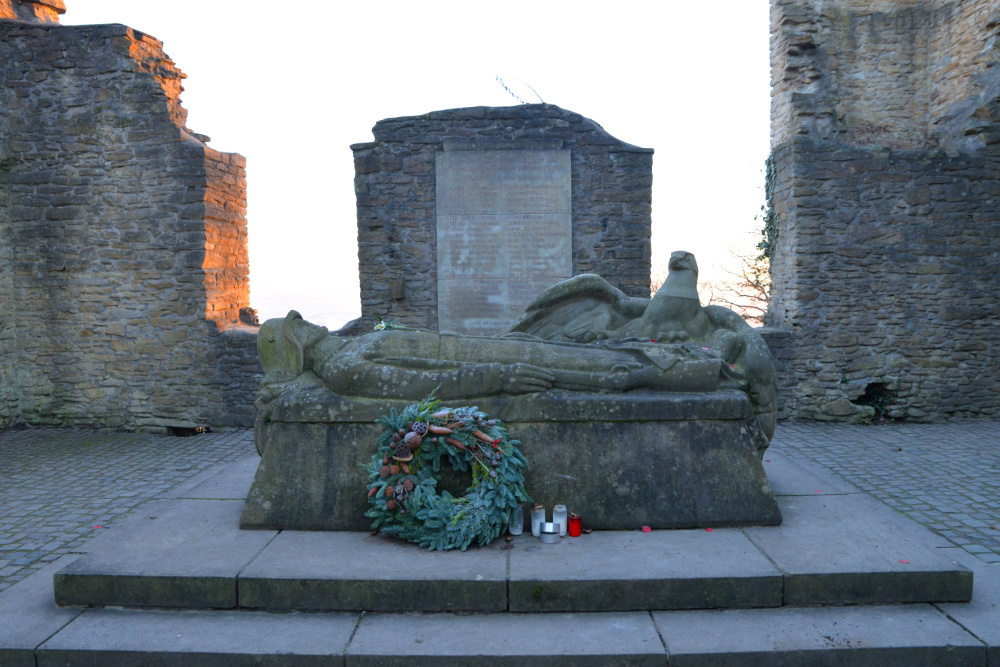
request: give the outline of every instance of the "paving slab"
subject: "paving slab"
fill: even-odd
[[[243,502],[212,500],[173,500],[148,503],[118,531],[112,531],[95,542],[90,553],[74,562],[55,575],[55,596],[57,603],[65,605],[182,607],[187,608],[231,608],[237,605],[236,576],[276,535],[276,531],[240,531],[236,527]]]
[[[534,615],[511,614],[456,615],[452,614],[385,614],[365,615],[346,653],[347,666],[410,667],[426,665],[457,664],[472,666],[543,665],[547,667],[606,665],[664,665],[666,655],[649,613],[554,614]]]
[[[787,667],[819,665],[834,667],[939,667],[943,665],[986,666],[986,649],[978,640],[931,606],[922,604],[872,607],[795,608],[674,612],[654,612],[653,616],[667,649],[670,667],[716,667],[762,667],[768,665]]]
[[[204,479],[199,479],[197,484],[188,485],[173,492],[177,498],[242,500],[246,498],[257,467],[260,461],[260,457],[254,453],[225,466]]]
[[[944,665],[986,667],[986,652],[983,644],[929,604],[900,606],[766,609],[675,612],[654,612],[653,617],[667,649],[670,667],[763,667],[771,665],[786,667],[821,665],[832,667],[939,667]]]
[[[504,611],[507,607],[506,575],[507,556],[501,539],[489,547],[471,548],[466,551],[431,552],[416,545],[385,537],[365,533],[284,531],[267,546],[239,576],[239,605],[246,608],[315,610],[424,611]]]
[[[820,466],[806,461],[792,459],[776,451],[768,448],[762,462],[775,496],[792,496],[837,495],[863,493],[859,488],[839,478]]]
[[[99,665],[103,667],[134,666],[234,667],[245,665],[280,665],[299,666],[342,665],[344,651],[357,622],[357,614],[271,614],[263,612],[220,611],[89,609],[41,646],[37,654],[39,667],[52,667],[68,665]]]
[[[972,602],[968,603],[949,603],[935,605],[956,622],[988,646],[989,666],[1000,666],[1000,564],[987,564],[961,549],[955,548],[944,550],[951,556],[974,572],[976,581]]]
[[[516,538],[510,554],[510,611],[606,611],[779,606],[782,600],[782,575],[738,529],[643,531],[599,532],[575,538],[564,537],[558,544],[546,545],[528,534]]]
[[[831,496],[786,496],[778,499],[785,519],[780,527],[750,527],[742,530],[785,573],[784,604],[789,606],[833,604],[885,604],[911,602],[968,601],[972,596],[973,573],[937,548],[951,544],[865,494]]]
[[[83,612],[83,607],[57,607],[53,598],[52,575],[79,557],[72,555],[63,557],[41,569],[22,581],[0,593],[0,665],[7,667],[35,667],[35,648],[60,630]]]

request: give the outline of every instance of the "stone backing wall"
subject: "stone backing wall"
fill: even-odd
[[[481,143],[484,148],[538,145],[547,149],[571,149],[574,275],[597,272],[631,296],[648,296],[650,286],[652,150],[629,145],[614,138],[592,120],[552,105],[541,104],[494,108],[483,107],[437,111],[420,116],[381,120],[373,127],[374,142],[352,145],[355,161],[362,316],[357,331],[371,330],[377,315],[408,326],[436,329],[438,320],[435,188],[435,156],[450,141]]]
[[[0,21],[0,303],[0,427],[21,421],[32,424],[133,429],[247,424],[258,377],[252,332],[238,325],[239,310],[248,306],[245,158],[207,148],[207,137],[188,131],[179,97],[183,75],[152,37],[119,25],[69,27]]]
[[[1000,30],[1000,5],[994,0],[888,2],[772,0],[772,152],[776,171],[772,203],[779,218],[777,246],[772,262],[771,325],[790,331],[781,368],[786,415],[827,419],[864,417],[876,406],[891,417],[919,420],[996,415],[1000,410],[1000,333],[996,325],[1000,298],[1000,73],[997,37]]]

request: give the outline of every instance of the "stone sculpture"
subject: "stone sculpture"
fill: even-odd
[[[694,255],[683,250],[671,254],[667,279],[652,299],[628,297],[596,275],[581,275],[553,286],[544,292],[529,305],[525,314],[510,330],[554,341],[654,341],[658,344],[686,342],[689,346],[721,360],[720,388],[738,388],[749,395],[758,421],[769,442],[774,433],[777,407],[777,390],[776,375],[769,351],[762,337],[732,310],[719,306],[701,306],[697,288],[698,269]]]
[[[749,395],[767,442],[774,433],[776,406],[775,371],[763,339],[734,312],[718,306],[701,307],[697,293],[697,265],[693,254],[677,251],[671,256],[668,278],[653,299],[629,298],[596,275],[581,275],[553,286],[536,298],[508,335],[493,337],[474,337],[405,328],[391,328],[351,338],[331,334],[327,329],[307,322],[294,310],[285,319],[266,321],[259,333],[260,359],[266,374],[262,392],[263,402],[287,389],[288,383],[309,372],[337,395],[418,401],[432,393],[444,400],[537,392],[552,389],[588,392],[662,391],[667,392],[711,392],[720,389],[739,389]]]
[[[544,391],[550,389],[595,392],[621,392],[643,388],[656,391],[713,391],[719,387],[721,360],[705,348],[701,350],[682,345],[659,345],[647,340],[607,340],[589,344],[546,340],[528,335],[512,335],[504,337],[475,337],[404,328],[378,331],[349,339],[328,333],[327,329],[304,321],[294,310],[285,319],[267,321],[259,333],[260,357],[266,373],[264,386],[277,385],[280,390],[286,382],[308,372],[322,380],[330,390],[341,396],[359,396],[417,400],[432,393],[445,400]]]
[[[379,431],[375,419],[432,395],[452,405],[472,405],[503,419],[531,466],[525,475],[525,490],[537,501],[548,504],[570,501],[597,529],[668,528],[781,523],[781,516],[759,459],[773,434],[776,392],[773,367],[764,341],[731,310],[699,304],[696,288],[697,266],[691,253],[673,253],[668,279],[652,300],[628,297],[596,275],[578,276],[549,288],[534,300],[523,317],[504,335],[483,337],[392,327],[351,338],[305,321],[297,312],[264,323],[258,335],[259,356],[266,375],[258,395],[255,437],[262,461],[244,508],[240,526],[251,528],[364,530],[367,499],[360,463],[369,459]]]

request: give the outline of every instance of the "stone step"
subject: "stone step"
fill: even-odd
[[[744,608],[838,604],[877,604],[968,601],[972,596],[973,574],[941,551],[936,537],[865,495],[847,494],[821,497],[782,496],[783,526],[703,530],[599,532],[546,545],[528,535],[463,552],[432,552],[393,539],[361,533],[238,530],[239,501],[183,499],[148,504],[111,536],[111,531],[92,546],[92,551],[55,575],[55,600],[62,605],[326,611],[367,611],[572,612]]]
[[[622,612],[538,614],[360,614],[346,612],[317,614],[225,611],[89,610],[37,649],[38,665],[195,665],[379,665],[567,665],[665,665],[673,667],[716,665],[865,665],[919,667],[986,665],[987,647],[929,604],[878,608],[793,608],[715,612]]]
[[[151,505],[89,543],[89,556],[67,556],[0,594],[0,665],[435,665],[439,664],[546,665],[631,664],[787,666],[802,665],[1000,665],[1000,571],[943,542],[841,482],[784,460],[770,475],[783,505],[785,535],[768,529],[599,533],[549,547],[524,536],[509,549],[501,542],[488,549],[430,554],[411,546],[355,533],[352,543],[337,535],[234,530],[241,502],[221,499],[240,495],[249,480],[215,479],[172,495],[172,500]],[[344,585],[338,595],[361,607],[382,606],[386,611],[272,612],[237,608],[253,575],[264,581],[282,581],[302,605],[311,587],[333,571]],[[503,586],[506,605],[533,604],[538,613],[417,612],[422,600],[447,580],[468,587],[472,600],[495,600],[493,590]],[[704,603],[714,595],[773,596],[774,581],[780,582],[781,607],[707,610],[627,611],[626,601],[690,601],[693,589]],[[224,599],[231,609],[131,609],[55,605],[54,581],[62,581],[63,593],[97,606],[110,599],[205,604]],[[891,597],[970,597],[973,571],[977,587],[971,602],[809,607],[789,606],[789,598],[870,602]],[[558,606],[584,606],[598,611],[555,611]],[[379,576],[347,577],[367,567]]]
[[[880,667],[983,666],[996,663],[1000,569],[989,572],[987,594],[970,603],[937,606],[926,604],[807,608],[792,607],[711,611],[458,614],[454,613],[272,612],[241,610],[184,610],[56,608],[52,602],[52,566],[0,594],[0,617],[14,622],[0,625],[0,665],[74,666],[78,665],[127,666],[356,665],[615,665],[723,666],[874,665]]]

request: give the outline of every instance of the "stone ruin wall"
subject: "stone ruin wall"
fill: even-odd
[[[255,327],[238,324],[240,309],[249,306],[245,162],[242,156],[214,151],[185,126],[186,114],[179,101],[183,76],[154,38],[120,25],[66,26],[0,20],[0,303],[0,427],[18,423],[53,426],[90,426],[136,430],[252,423],[252,400],[260,376],[255,347]]]
[[[890,417],[924,421],[950,417],[982,417],[1000,413],[1000,330],[997,326],[1000,297],[1000,75],[998,43],[1000,6],[995,0],[880,2],[771,0],[773,206],[779,217],[777,246],[772,262],[773,283],[770,324],[790,332],[778,345],[786,416],[828,419],[857,419],[879,406]]]
[[[631,146],[609,135],[594,121],[552,105],[538,104],[507,107],[482,107],[436,111],[425,115],[382,120],[373,127],[374,142],[352,145],[355,162],[362,317],[355,330],[370,331],[379,317],[410,326],[434,329],[438,327],[435,186],[435,157],[448,141],[481,143],[483,147],[531,146],[570,149],[573,227],[573,274],[597,273],[629,295],[648,297],[650,288],[652,149]]]

